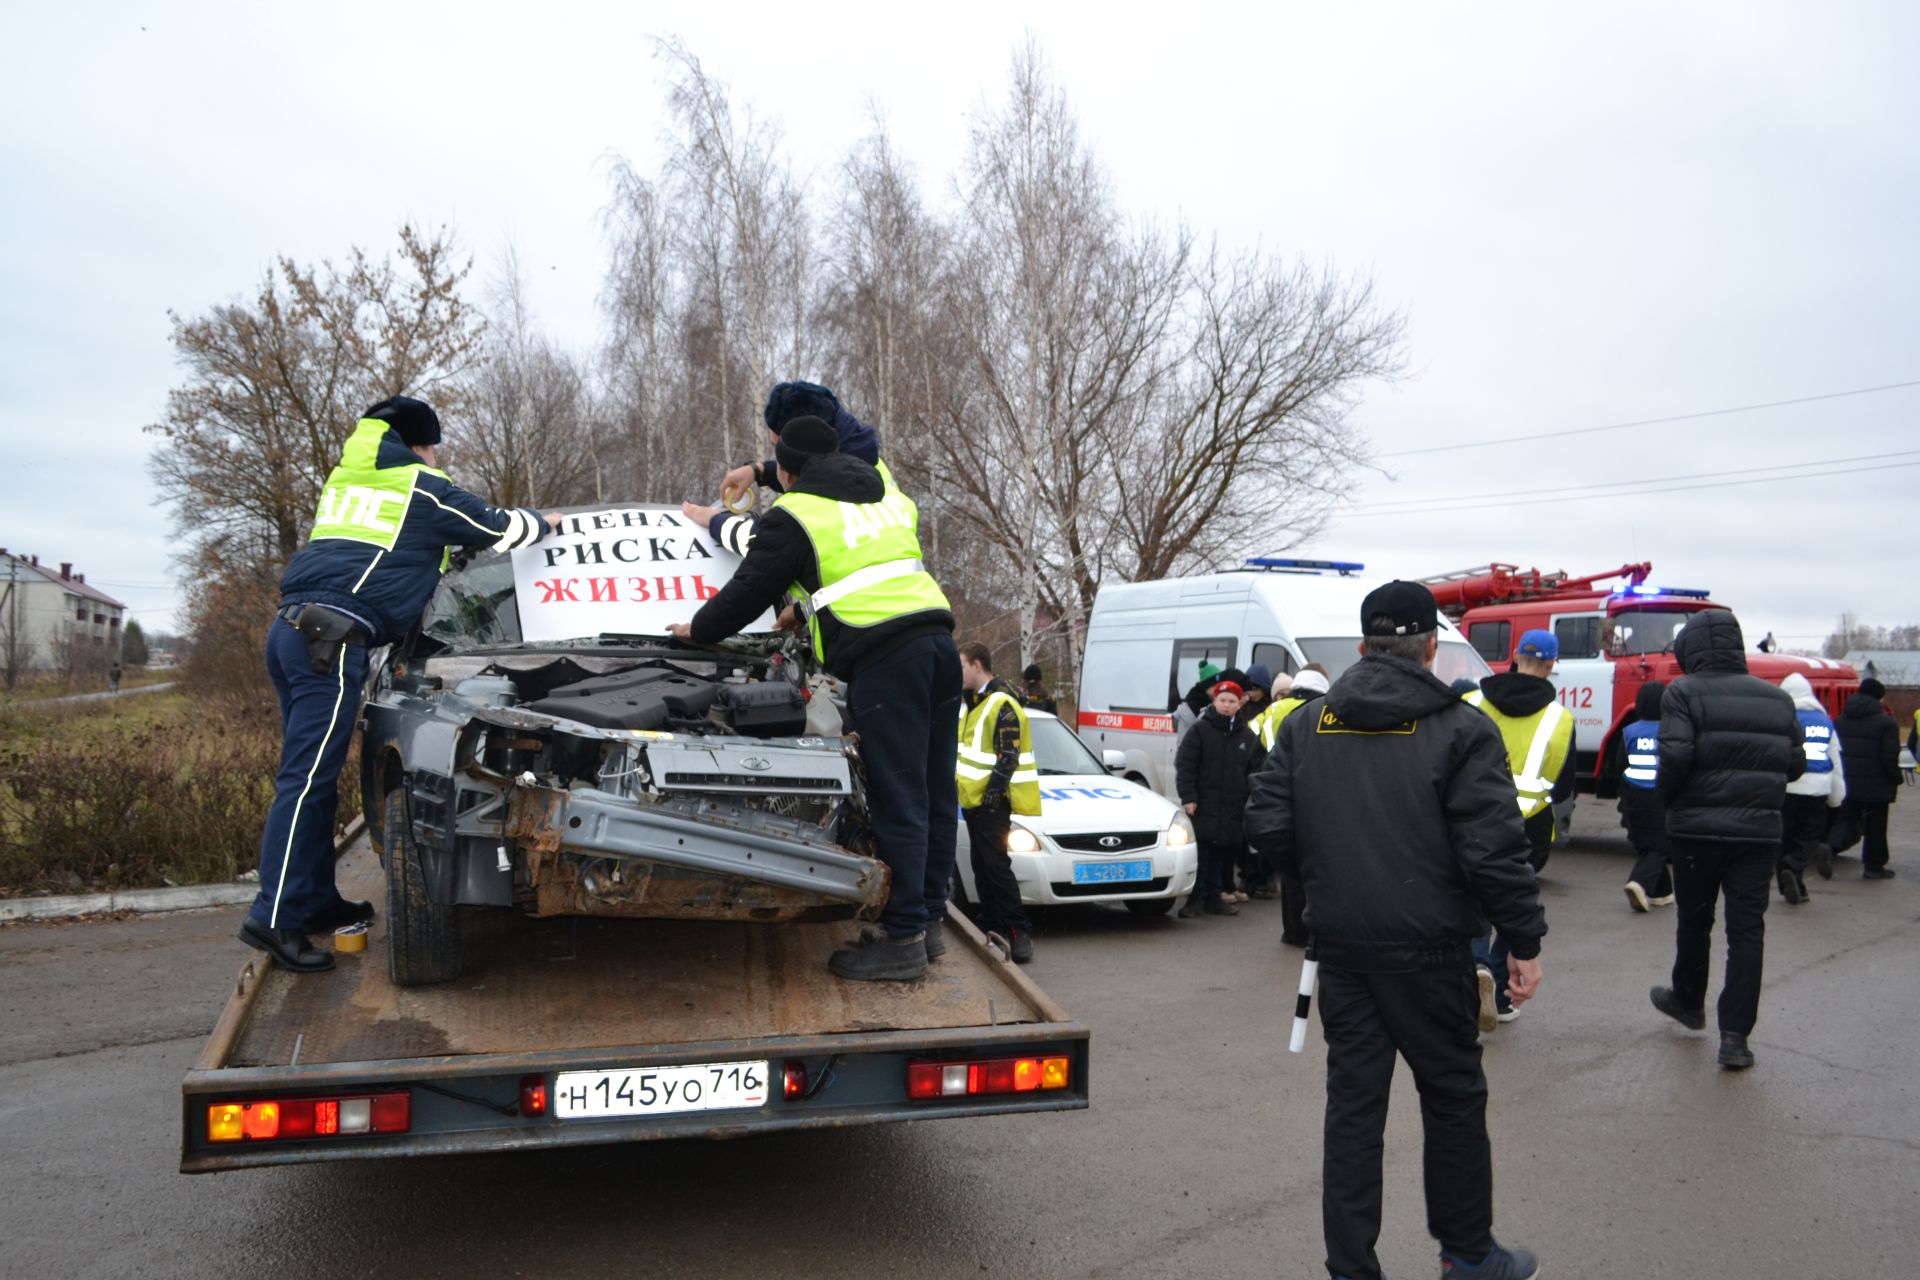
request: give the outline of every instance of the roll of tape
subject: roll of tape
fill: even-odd
[[[730,497],[724,489],[722,495],[722,504],[727,511],[735,515],[744,515],[753,509],[756,499],[755,489],[751,484],[740,491],[738,498]]]
[[[335,949],[337,953],[355,953],[364,951],[367,945],[368,931],[366,924],[354,924],[336,930],[334,935]]]

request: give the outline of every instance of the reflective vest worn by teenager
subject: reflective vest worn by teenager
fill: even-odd
[[[852,503],[805,493],[784,493],[773,505],[792,516],[809,538],[820,573],[820,588],[810,593],[797,583],[789,589],[795,599],[811,606],[810,628],[815,656],[824,665],[827,661],[819,616],[828,610],[841,626],[852,628],[876,626],[913,613],[951,609],[946,597],[924,564],[917,534],[917,505],[896,486],[883,463],[878,468],[884,484],[884,495],[878,502]]]
[[[1002,709],[1011,708],[1018,719],[1018,760],[1008,786],[1009,807],[1014,814],[1033,816],[1042,813],[1038,769],[1032,750],[1029,721],[1017,698],[1003,687],[986,694],[960,720],[956,774],[961,808],[977,808],[982,803],[997,762],[996,729]]]
[[[1280,725],[1289,714],[1307,702],[1310,698],[1291,695],[1278,701],[1258,716],[1249,726],[1256,734],[1264,750],[1271,751],[1275,744]],[[1312,697],[1320,697],[1325,695],[1315,694]]]
[[[1486,702],[1484,693],[1477,689],[1464,695],[1463,700],[1477,707],[1494,720],[1507,751],[1523,819],[1530,819],[1548,806],[1554,781],[1559,777],[1572,748],[1573,721],[1559,701],[1551,702],[1533,715],[1516,718],[1505,715]]]
[[[1621,730],[1627,765],[1622,775],[1623,781],[1634,787],[1650,791],[1656,787],[1658,774],[1658,740],[1659,722],[1655,720],[1643,720],[1630,723]]]

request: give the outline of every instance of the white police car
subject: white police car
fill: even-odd
[[[1161,915],[1192,890],[1197,876],[1197,849],[1192,824],[1182,808],[1142,785],[1113,776],[1071,730],[1051,714],[1029,711],[1030,732],[1041,784],[1042,812],[1039,816],[1014,815],[1009,840],[1010,858],[1025,904],[1121,903],[1138,915]],[[960,825],[956,885],[962,902],[977,901],[967,828]],[[1113,751],[1113,765],[1125,763],[1121,753]]]

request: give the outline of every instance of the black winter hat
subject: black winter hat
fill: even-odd
[[[1422,584],[1403,580],[1395,580],[1371,591],[1362,602],[1361,613],[1362,634],[1366,636],[1404,636],[1437,631],[1437,605],[1430,590]],[[1377,623],[1376,618],[1385,619]]]
[[[841,408],[833,392],[824,386],[806,381],[781,382],[772,389],[763,413],[767,428],[780,435],[789,423],[803,416],[817,417],[831,425]]]
[[[838,449],[838,434],[831,425],[817,417],[801,416],[792,419],[786,423],[775,448],[776,458],[779,467],[794,475],[800,475],[811,458],[835,454]]]
[[[1023,679],[1030,683],[1042,681],[1043,676],[1042,671],[1038,664],[1030,664],[1023,670]]]
[[[1873,677],[1867,677],[1860,682],[1859,692],[1877,700],[1886,698],[1886,687],[1881,681]]]
[[[405,396],[392,396],[367,409],[361,417],[383,420],[394,426],[404,443],[411,447],[437,444],[442,439],[440,422],[434,410],[423,401]]]

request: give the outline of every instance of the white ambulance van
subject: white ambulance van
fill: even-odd
[[[1364,565],[1346,562],[1264,557],[1249,559],[1243,568],[1189,578],[1102,585],[1089,620],[1078,707],[1078,735],[1095,753],[1122,752],[1125,764],[1114,771],[1170,797],[1175,796],[1173,710],[1197,680],[1202,663],[1243,670],[1262,663],[1275,673],[1294,673],[1312,660],[1323,664],[1334,680],[1359,658],[1359,605],[1380,579],[1359,577]],[[1443,615],[1435,675],[1447,684],[1464,675],[1478,682],[1492,670]]]

